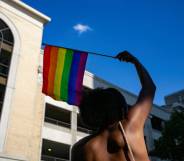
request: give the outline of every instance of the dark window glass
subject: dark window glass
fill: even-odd
[[[155,116],[152,116],[151,120],[152,128],[160,131],[163,129],[163,120]]]
[[[0,59],[0,76],[7,77],[8,77],[9,65],[10,65],[11,57],[11,53],[10,52],[3,49],[1,50]]]
[[[82,121],[79,114],[77,116],[77,130],[83,132],[90,134],[92,134],[93,130],[92,132],[92,129],[91,129],[86,126],[85,125]]]
[[[5,91],[6,88],[5,85],[0,84],[0,117],[1,119],[1,115],[3,103]]]
[[[43,138],[42,147],[42,151],[41,160],[46,161],[69,161],[69,156],[70,146],[66,144],[56,142],[44,139]]]
[[[13,41],[13,36],[11,31],[7,25],[0,19],[0,42],[2,42],[6,43],[10,45],[12,45],[14,40]]]
[[[69,128],[71,127],[71,112],[67,110],[57,107],[47,103],[46,105],[45,118],[45,122],[48,122],[59,126],[63,126]]]
[[[3,106],[4,97],[6,89],[6,85],[9,72],[9,68],[12,54],[13,44],[14,42],[12,33],[8,26],[0,19],[0,117],[1,119],[1,115]]]
[[[0,84],[0,102],[3,102],[5,90],[5,87],[6,89],[5,85]]]

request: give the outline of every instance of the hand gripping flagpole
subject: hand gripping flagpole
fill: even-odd
[[[56,47],[61,48],[68,49],[76,51],[84,52],[89,54],[101,56],[106,57],[117,59],[116,58],[115,56],[107,55],[99,53],[87,51],[80,50],[78,49],[70,48],[62,46],[53,45],[49,44],[43,42],[42,45],[45,46],[47,45]]]

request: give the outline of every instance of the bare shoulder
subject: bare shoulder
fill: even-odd
[[[98,134],[98,135],[92,138],[85,144],[84,149],[84,153],[85,153],[84,155],[86,160],[84,161],[104,161],[104,160],[108,161],[108,157],[107,153],[105,149],[106,149],[106,146],[104,146],[106,141],[104,140],[106,140],[104,136],[103,137],[103,132],[102,134]]]
[[[92,138],[94,137],[92,136],[88,136],[84,138],[75,143],[72,147],[71,154],[71,161],[84,161],[85,157],[84,159],[84,149],[86,148],[84,148],[87,142]]]
[[[98,149],[99,146],[101,141],[100,137],[98,136],[99,135],[95,136],[89,139],[88,142],[87,141],[84,147],[86,149],[90,149],[88,150],[93,151],[97,149]]]

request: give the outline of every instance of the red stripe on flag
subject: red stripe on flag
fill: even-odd
[[[45,46],[44,52],[43,65],[43,79],[42,92],[46,94],[48,94],[48,90],[47,92],[48,86],[48,79],[50,64],[50,56],[51,46]]]

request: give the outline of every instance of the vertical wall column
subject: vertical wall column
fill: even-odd
[[[71,144],[69,157],[71,161],[71,150],[72,146],[77,140],[77,107],[75,106],[73,106],[71,113]]]
[[[73,145],[77,140],[77,107],[75,106],[74,105],[71,113],[71,145]]]

